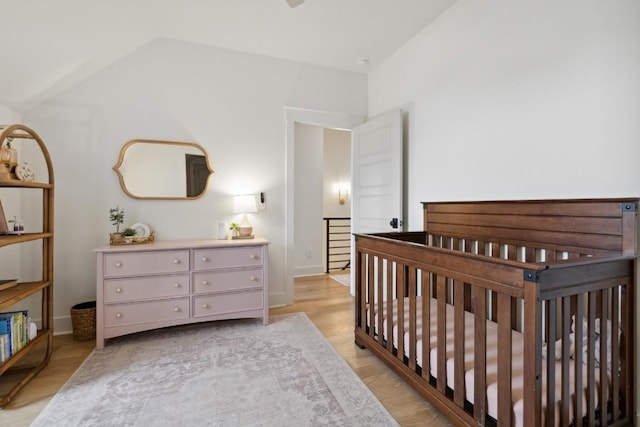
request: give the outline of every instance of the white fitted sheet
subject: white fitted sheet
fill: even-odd
[[[523,335],[517,331],[512,331],[512,426],[523,426]],[[492,418],[497,418],[498,406],[497,385],[497,323],[486,320],[486,349],[487,412]],[[465,395],[468,402],[474,403],[474,317],[473,313],[465,312]],[[454,307],[446,303],[446,322],[447,326],[446,343],[447,352],[446,363],[447,386],[454,390],[454,350],[456,343],[454,335]],[[430,306],[430,374],[437,379],[437,363],[438,359],[437,336],[437,300],[431,297]],[[404,355],[409,358],[409,299],[405,297],[404,308]],[[560,426],[561,402],[561,384],[559,380],[555,386],[555,424]],[[416,362],[422,368],[422,325],[417,324]],[[542,370],[543,422],[546,409],[547,380],[546,375],[547,364],[543,359]],[[393,344],[396,349],[398,345],[397,301],[393,301]],[[574,370],[575,362],[571,358],[570,363],[570,399],[575,400]],[[586,414],[586,387],[587,367],[583,364],[581,370],[585,385],[582,394],[583,417]],[[418,323],[422,316],[422,297],[417,297],[416,308]],[[558,361],[555,365],[556,378],[560,379],[562,362]],[[387,325],[386,320],[383,324],[383,337],[387,340]],[[574,419],[573,405],[569,405],[570,419]],[[596,386],[599,390],[599,374],[596,373]],[[596,392],[596,405],[597,407],[599,392]],[[374,320],[377,327],[377,313]]]

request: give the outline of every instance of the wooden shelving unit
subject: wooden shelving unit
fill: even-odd
[[[51,158],[45,145],[37,133],[22,124],[0,125],[0,145],[8,138],[13,138],[12,144],[19,144],[27,140],[34,141],[41,150],[47,169],[45,174],[40,173],[34,181],[22,181],[16,178],[14,174],[0,178],[0,188],[16,188],[22,191],[40,191],[42,195],[42,230],[38,232],[25,233],[18,235],[0,235],[0,256],[4,247],[36,241],[42,241],[41,261],[42,269],[40,280],[29,282],[19,282],[17,286],[0,291],[0,312],[12,311],[15,305],[32,296],[39,294],[41,298],[41,324],[36,337],[4,363],[0,363],[0,407],[6,406],[18,392],[30,382],[48,363],[52,354],[53,322],[53,301],[54,219],[54,178]]]

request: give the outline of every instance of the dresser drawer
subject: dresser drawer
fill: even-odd
[[[118,277],[139,275],[154,274],[185,272],[189,270],[189,250],[178,250],[176,251],[160,251],[129,253],[109,253],[104,256],[104,277]]]
[[[262,250],[262,246],[248,246],[250,247],[205,249],[193,250],[193,270],[204,270],[218,268],[247,267],[254,266],[259,266],[263,265]]]
[[[175,296],[184,296],[189,295],[189,277],[188,273],[178,275],[139,277],[119,279],[107,279],[104,283],[104,299],[105,303],[109,303],[130,301],[151,299]]]
[[[189,318],[189,297],[167,300],[122,304],[104,306],[104,323],[105,327],[111,327],[133,325],[143,323],[159,322],[171,320],[185,319]]]
[[[239,290],[263,287],[263,272],[262,268],[241,270],[216,272],[214,271],[193,273],[193,292],[197,294],[224,291]]]
[[[230,313],[252,310],[263,309],[263,293],[260,289],[255,291],[241,292],[234,293],[198,296],[194,298],[194,317],[200,317]]]

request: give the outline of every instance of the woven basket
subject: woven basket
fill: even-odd
[[[96,304],[95,300],[90,302],[86,302],[74,305],[70,310],[74,340],[83,341],[94,339],[96,335]]]

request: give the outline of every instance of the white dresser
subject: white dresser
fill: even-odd
[[[106,339],[128,334],[162,327],[214,320],[240,318],[262,318],[264,324],[268,324],[268,240],[257,238],[242,240],[203,240],[161,241],[148,244],[120,246],[105,246],[94,249],[97,255],[96,334],[96,349],[102,349]]]

